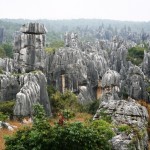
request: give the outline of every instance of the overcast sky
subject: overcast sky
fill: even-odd
[[[0,18],[14,18],[16,19],[20,18],[27,19],[76,19],[80,18],[99,19],[111,19],[116,20],[137,21],[150,21],[150,0],[0,0]]]

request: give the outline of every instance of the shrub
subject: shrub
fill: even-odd
[[[111,123],[112,121],[111,116],[110,115],[106,113],[105,109],[101,110],[99,113],[100,119],[105,120],[107,122]]]
[[[62,113],[65,119],[71,119],[71,118],[75,117],[75,113],[71,110],[70,109],[66,109],[62,111]]]
[[[61,47],[65,46],[64,45],[64,42],[62,41],[53,41],[53,42],[49,44],[49,46],[45,48],[45,51],[49,53],[53,53],[54,52]]]
[[[15,104],[15,101],[14,100],[10,101],[0,102],[0,112],[2,112],[2,113],[11,117],[13,114],[13,108]]]
[[[5,137],[6,141],[6,150],[26,150],[39,150],[43,149],[44,150],[48,150],[49,142],[52,142],[53,138],[53,130],[48,121],[45,114],[44,109],[40,104],[38,104],[34,106],[34,115],[33,120],[34,120],[32,128],[30,127],[26,127],[22,129],[17,131],[13,136],[9,137]]]
[[[93,115],[94,115],[99,106],[99,100],[95,100],[91,103],[87,105],[89,106],[86,108],[88,108],[87,111],[89,113]]]
[[[132,128],[128,125],[127,124],[123,124],[119,126],[118,127],[118,131],[120,132],[124,132],[128,134],[131,133]]]
[[[69,111],[70,110],[73,112],[79,111],[81,106],[78,102],[77,99],[76,95],[74,94],[70,91],[65,91],[65,93],[62,93],[58,91],[56,91],[49,87],[48,90],[48,92],[49,94],[52,107],[52,111],[54,114],[60,112],[61,112],[66,109],[67,110]],[[52,93],[54,94],[51,94]]]
[[[4,114],[1,112],[0,113],[0,121],[4,121],[9,118],[8,117],[8,116]]]
[[[37,104],[34,108],[35,115],[34,118],[33,127],[31,128],[27,127],[23,129],[19,130],[15,134],[10,137],[6,137],[6,150],[30,150],[28,149],[35,150],[50,150],[48,149],[55,150],[102,150],[102,149],[106,150],[110,150],[111,146],[109,145],[108,140],[111,139],[114,134],[112,130],[112,125],[103,120],[95,121],[88,125],[79,122],[71,123],[67,123],[63,126],[56,125],[52,127],[48,122],[42,106],[38,105]]]
[[[144,56],[144,52],[145,48],[138,46],[134,47],[133,47],[129,49],[128,50],[127,60],[131,61],[133,64],[138,65],[142,63]]]

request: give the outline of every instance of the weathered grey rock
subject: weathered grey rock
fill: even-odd
[[[120,78],[120,77],[119,73],[113,70],[108,69],[110,70],[106,71],[107,72],[103,75],[102,80],[102,86],[104,89],[104,87],[119,86]]]
[[[149,77],[150,79],[150,67],[149,69],[150,61],[150,52],[148,52],[144,51],[144,57],[142,65],[142,69],[145,75]]]
[[[38,102],[40,98],[40,88],[38,84],[34,81],[35,82],[30,81],[28,82],[21,88],[19,93],[17,93],[16,98],[16,103],[14,109],[14,115],[17,116],[28,116],[33,114],[33,105],[37,103],[38,103]]]
[[[14,71],[14,67],[15,63],[13,59],[9,58],[2,58],[4,59],[0,58],[0,68],[5,71],[8,72],[13,72]]]
[[[16,75],[12,75],[11,73],[7,72],[3,72],[3,74],[0,74],[0,101],[4,101],[11,100],[15,99],[16,95],[19,91],[20,90],[20,86],[18,80],[18,76]]]
[[[47,31],[44,25],[39,23],[29,23],[22,25],[22,26],[20,30],[21,32],[31,34],[46,34]]]
[[[148,136],[146,128],[148,123],[148,116],[149,118],[147,111],[145,107],[139,104],[134,100],[130,98],[127,100],[116,100],[110,99],[106,101],[107,100],[102,100],[102,102],[100,104],[99,108],[96,113],[94,117],[94,119],[102,118],[101,117],[101,112],[105,113],[110,116],[111,116],[112,122],[115,126],[118,126],[124,124],[128,125],[131,127],[135,128],[141,133],[141,137],[138,137],[134,131],[132,132],[133,136],[129,135],[131,134],[123,133],[125,134],[120,133],[120,134],[112,138],[111,142],[114,150],[120,150],[129,149],[130,143],[136,149],[143,150],[147,148],[148,148]],[[135,139],[136,139],[135,143],[133,143],[131,142]]]
[[[9,130],[10,131],[15,131],[13,130],[17,128],[17,126],[10,125],[10,124],[6,122],[0,121],[0,129],[3,128],[5,128]]]
[[[135,128],[141,132],[142,132],[142,136],[140,137],[135,134],[139,134],[135,132],[134,131],[129,134],[125,133],[115,133],[119,135],[117,135],[110,140],[110,141],[112,145],[112,149],[117,150],[128,150],[130,145],[132,145],[133,149],[146,150],[148,147],[148,136],[146,128],[148,124],[148,120],[149,116],[147,111],[145,107],[137,103],[134,99],[130,98],[127,99],[129,100],[120,100],[117,94],[119,90],[120,76],[117,72],[112,70],[109,70],[103,75],[102,80],[102,85],[103,89],[102,96],[99,107],[96,113],[93,118],[95,121],[95,119],[99,119],[102,117],[102,113],[104,113],[109,116],[111,117],[112,122],[116,127],[123,124],[129,125],[130,127]],[[129,69],[131,73],[132,74],[137,73],[139,74],[143,72],[140,72],[139,68]],[[136,139],[134,144],[133,141],[134,139]]]
[[[72,32],[73,33],[66,33],[64,37],[65,45],[67,47],[77,48],[79,46],[78,39],[78,35],[77,34]]]
[[[16,35],[15,39],[14,48],[14,59],[16,63],[16,69],[20,72],[24,73],[25,72],[29,72],[37,69],[40,70],[45,71],[46,65],[46,54],[44,50],[45,42],[45,33],[46,33],[44,25],[36,23],[28,23],[30,24],[23,25],[21,29],[21,31],[22,33]]]
[[[32,72],[25,74],[23,74],[19,77],[19,81],[22,88],[21,87],[20,92],[17,93],[16,98],[16,103],[14,109],[14,115],[19,116],[25,116],[32,115],[33,113],[33,105],[39,102],[39,103],[43,105],[47,115],[50,116],[51,114],[50,102],[49,101],[47,92],[46,85],[47,84],[45,76],[42,72],[38,71],[39,72]]]
[[[133,98],[138,100],[139,99],[146,99],[144,100],[148,99],[148,96],[146,90],[146,85],[144,79],[145,81],[145,76],[141,69],[138,66],[130,65],[130,67],[128,71],[127,78],[126,82],[127,80],[128,94],[128,95]]]

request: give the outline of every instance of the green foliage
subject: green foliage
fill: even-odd
[[[75,112],[79,110],[81,106],[78,102],[77,99],[76,95],[74,94],[70,91],[65,91],[65,93],[60,93],[62,92],[57,91],[53,88],[49,86],[47,89],[49,97],[50,97],[51,105],[52,105],[52,109],[53,113],[57,113],[65,110]]]
[[[87,112],[93,115],[94,115],[99,106],[99,100],[95,100],[91,103],[87,105],[89,105],[88,110]]]
[[[108,115],[104,109],[99,112],[100,119],[105,120],[107,122],[111,123],[112,121],[111,116],[109,114]]]
[[[2,58],[6,57],[6,54],[4,49],[1,45],[0,48],[0,58]]]
[[[10,58],[13,58],[13,48],[12,44],[8,43],[3,43],[5,44],[1,44],[0,47],[0,57],[6,57],[6,56]]]
[[[109,124],[108,124],[104,121],[97,121],[92,124],[88,125],[84,125],[83,123],[78,122],[67,124],[63,127],[61,126],[55,127],[55,128],[57,132],[56,141],[58,141],[58,145],[56,142],[56,150],[58,149],[63,150],[61,149],[68,150],[107,150],[111,149],[111,147],[108,142],[109,138],[110,140],[114,134]]]
[[[3,74],[3,71],[0,66],[0,74]]]
[[[1,112],[6,115],[11,116],[13,115],[13,108],[15,104],[15,101],[14,100],[10,101],[0,102],[0,112]]]
[[[19,130],[13,135],[5,138],[6,140],[6,150],[38,150],[50,150],[48,149],[55,150],[109,150],[112,148],[111,147],[108,142],[114,135],[114,133],[112,130],[112,125],[103,120],[95,121],[90,124],[86,125],[82,123],[78,122],[72,123],[67,123],[63,126],[56,125],[52,127],[48,122],[45,114],[44,111],[43,107],[38,104],[39,105],[35,105],[34,110],[34,114],[35,114],[34,118],[33,127],[31,128],[27,127],[23,129]]]
[[[0,113],[0,121],[4,121],[9,118],[8,117],[8,116],[4,114],[1,112]]]
[[[110,145],[106,142],[109,140],[115,135],[115,132],[112,130],[113,126],[113,125],[106,121],[101,119],[102,120],[97,120],[93,122],[92,123],[92,127],[97,130],[101,138],[102,141],[103,139],[103,144],[105,145],[106,144]]]
[[[59,49],[59,48],[64,46],[64,42],[62,41],[55,41],[51,43],[45,48],[46,52],[51,53],[55,52],[55,50]]]
[[[138,65],[142,63],[144,55],[144,52],[145,48],[138,46],[134,47],[133,47],[129,49],[128,48],[128,53],[127,60],[132,62],[133,64]]]
[[[62,115],[63,115],[65,119],[70,119],[74,117],[75,117],[75,113],[71,110],[69,109],[65,109],[62,111]]]
[[[128,125],[127,124],[123,124],[117,127],[119,132],[124,132],[128,134],[131,133],[132,128]]]
[[[34,107],[34,116],[33,120],[34,120],[32,128],[28,127],[22,128],[24,129],[19,130],[11,137],[6,137],[6,150],[16,150],[14,149],[21,150],[39,150],[43,149],[48,150],[48,145],[53,139],[53,131],[46,117],[46,115],[43,108],[40,104],[36,104]]]

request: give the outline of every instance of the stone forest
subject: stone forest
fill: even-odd
[[[46,50],[47,45],[46,38],[47,30],[44,24],[40,23],[30,23],[32,22],[21,25],[20,30],[14,33],[13,50],[13,58],[4,57],[0,57],[0,116],[9,116],[5,118],[0,117],[0,130],[12,130],[13,134],[5,138],[5,148],[9,150],[45,150],[49,149],[54,150],[129,150],[149,150],[150,120],[150,53],[150,34],[142,30],[138,32],[133,31],[129,28],[122,28],[120,31],[111,27],[106,28],[102,25],[95,31],[83,30],[79,32],[73,31],[64,32],[63,38],[63,45],[50,52]],[[82,123],[78,122],[70,123],[69,118],[65,118],[65,113],[61,114],[66,110],[67,115],[76,114],[77,112],[74,108],[80,107],[80,112],[86,112],[87,109],[97,103],[97,107],[93,106],[92,115]],[[62,122],[55,125],[47,122],[55,117],[58,112]],[[19,120],[21,125],[21,129],[11,124],[10,120]],[[13,106],[9,108],[12,111],[11,116],[7,111],[6,104],[13,102]],[[0,28],[0,42],[3,43],[4,29]],[[67,108],[63,108],[65,101],[64,95],[68,92],[65,100],[70,101]],[[92,40],[83,40],[87,33],[91,37],[96,37]],[[32,123],[25,130],[23,127],[28,122]],[[74,98],[74,102],[68,95],[70,94]],[[60,104],[60,111],[55,109]],[[61,100],[57,97],[62,96]]]

